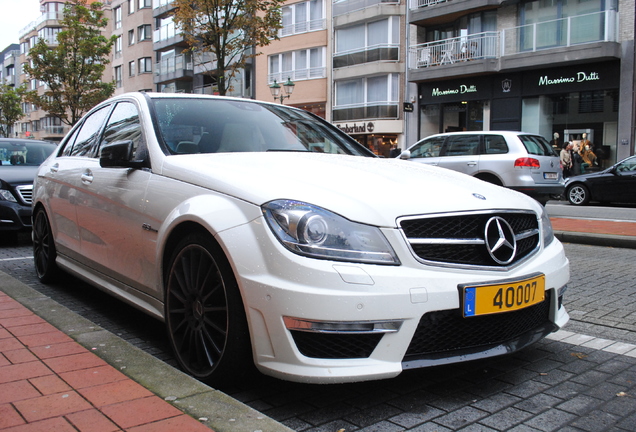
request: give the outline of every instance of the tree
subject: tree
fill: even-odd
[[[57,45],[49,46],[44,39],[40,39],[28,53],[29,61],[24,68],[29,77],[45,84],[45,91],[40,95],[36,89],[26,93],[26,100],[38,106],[52,116],[58,117],[64,123],[72,126],[93,106],[111,96],[115,88],[114,82],[103,82],[102,77],[106,66],[109,62],[109,56],[116,36],[107,39],[102,33],[108,22],[102,10],[102,4],[97,2],[87,5],[87,0],[65,2],[63,18],[60,22],[62,29],[57,35]]]
[[[269,45],[273,39],[278,39],[277,32],[281,27],[281,4],[286,0],[175,0],[171,3],[175,6],[174,19],[175,25],[182,33],[192,52],[201,58],[206,58],[206,53],[213,54],[212,69],[207,72],[216,80],[219,94],[224,95],[231,89],[233,79],[239,71],[245,67],[247,60],[259,54],[255,51],[256,47]]]
[[[8,137],[11,127],[23,116],[23,112],[21,106],[24,90],[22,87],[17,88],[4,84],[0,85],[0,134],[4,137]]]

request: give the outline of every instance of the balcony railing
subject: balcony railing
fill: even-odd
[[[55,125],[57,126],[42,126],[40,129],[48,134],[59,134],[59,135],[67,133],[69,129],[69,127],[60,125]]]
[[[351,50],[334,53],[333,58],[333,67],[338,68],[378,61],[398,61],[400,56],[399,49],[399,45],[389,44],[379,44],[362,48],[361,49]]]
[[[162,75],[173,74],[180,70],[187,71],[193,71],[193,64],[191,58],[181,55],[169,58],[164,59],[157,63],[155,69],[155,75],[160,76]]]
[[[272,73],[268,74],[268,83],[272,84],[275,80],[280,83],[284,82],[289,78],[293,81],[324,78],[326,77],[326,67],[316,67],[314,68],[298,69],[289,71],[276,73]]]
[[[443,3],[450,1],[451,0],[410,0],[410,9],[413,10],[438,4]]]
[[[486,32],[415,45],[409,48],[409,68],[416,69],[433,66],[455,64],[459,62],[506,56],[517,54],[599,42],[614,42],[618,40],[618,13],[614,10],[599,12],[505,29],[499,32]]]
[[[156,9],[160,7],[169,5],[174,0],[153,0],[153,9]]]
[[[355,11],[365,9],[365,8],[381,4],[399,4],[399,0],[334,0],[333,5],[333,16],[337,16],[346,14]]]
[[[502,30],[501,35],[501,56],[569,46],[588,43],[617,41],[618,17],[617,11],[613,10],[606,11],[576,16],[521,26]]]
[[[410,67],[415,69],[425,67],[441,65],[487,58],[494,58],[498,57],[499,32],[484,32],[471,35],[453,38],[421,44],[411,47],[410,52]]]
[[[21,39],[43,22],[49,20],[61,20],[63,17],[63,12],[48,12],[42,14],[37,20],[33,21],[26,26],[21,29],[18,34],[18,38]]]
[[[287,36],[315,31],[322,30],[326,29],[326,19],[321,19],[307,21],[304,21],[290,25],[285,26],[280,29],[278,33],[279,37]]]
[[[153,42],[155,43],[169,39],[174,37],[181,33],[177,30],[174,22],[169,24],[165,25],[158,28],[153,32]]]

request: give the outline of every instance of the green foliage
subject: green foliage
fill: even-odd
[[[183,35],[193,53],[204,58],[206,53],[212,54],[216,62],[211,62],[217,67],[207,72],[216,80],[219,93],[224,96],[231,87],[231,83],[237,72],[245,67],[247,60],[261,53],[256,52],[257,47],[269,45],[272,40],[278,40],[277,33],[281,26],[281,6],[285,0],[175,0],[171,3],[175,6],[174,22]]]
[[[23,99],[24,89],[22,88],[16,88],[4,84],[0,86],[0,134],[4,137],[8,137],[9,132],[11,127],[23,116],[23,112],[21,108],[21,104]]]
[[[96,2],[88,5],[86,0],[78,0],[74,2],[65,2],[64,17],[60,22],[63,29],[57,34],[57,46],[48,46],[45,40],[40,39],[29,52],[30,64],[25,65],[24,69],[31,79],[36,79],[46,85],[44,92],[40,95],[36,89],[26,93],[26,100],[35,104],[52,116],[58,117],[66,124],[73,125],[93,106],[111,96],[115,88],[114,82],[103,82],[102,77],[106,66],[109,62],[109,56],[116,36],[107,39],[102,33],[108,21],[104,16],[101,3]]]

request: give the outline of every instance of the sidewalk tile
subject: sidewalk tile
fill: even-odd
[[[179,416],[183,413],[165,401],[156,396],[152,396],[142,399],[138,399],[104,407],[101,411],[123,429],[128,429],[133,427],[155,422],[173,417]]]
[[[77,393],[73,391],[69,391],[22,401],[15,402],[14,405],[27,422],[33,422],[59,416],[86,410],[92,408],[90,404]]]
[[[60,357],[52,358],[44,360],[44,363],[48,366],[55,372],[59,374],[65,372],[91,368],[99,366],[103,366],[107,364],[105,361],[92,353],[85,351],[86,352]]]
[[[68,372],[60,374],[60,377],[75,389],[82,389],[88,387],[96,386],[100,385],[128,379],[125,375],[108,365],[109,366],[98,366],[98,367]]]
[[[73,354],[77,354],[86,352],[86,349],[77,343],[73,341],[69,342],[56,343],[49,345],[45,345],[31,348],[32,352],[41,359],[47,359],[57,357],[65,356]]]
[[[8,428],[14,426],[25,424],[25,422],[18,412],[9,404],[0,405],[0,429]]]
[[[76,432],[78,431],[63,418],[59,417],[23,425],[3,430],[3,432]]]
[[[154,394],[133,380],[127,379],[128,380],[118,381],[106,384],[91,387],[78,390],[82,395],[85,398],[98,408],[131,400],[145,398]]]
[[[49,395],[63,392],[72,391],[71,387],[56,375],[50,375],[48,376],[41,377],[30,379],[29,381],[32,385],[36,387],[39,392],[43,395]]]
[[[13,338],[0,339],[0,352],[4,353],[5,352],[13,350],[22,349],[24,348],[24,345],[19,342],[21,341],[19,341],[12,337]]]
[[[200,423],[193,418],[184,414],[177,417],[172,418],[131,428],[126,431],[129,432],[172,432],[176,431],[199,432],[211,432],[210,428]]]
[[[78,429],[83,432],[115,432],[120,430],[117,426],[106,417],[102,413],[96,409],[91,409],[67,415],[66,418]],[[185,430],[189,432],[186,428]]]
[[[2,384],[0,384],[0,405],[7,403],[41,396],[41,394],[35,387],[25,380],[23,380]]]
[[[43,364],[39,362],[32,362],[30,363],[20,363],[22,364],[4,366],[0,367],[0,384],[49,375],[53,375],[52,371]]]
[[[37,324],[45,322],[44,320],[36,315],[30,314],[32,315],[27,315],[10,318],[4,317],[4,311],[3,316],[0,320],[1,324],[8,329],[12,329],[16,327],[33,324]]]
[[[23,336],[17,338],[23,343],[23,344],[30,348],[49,345],[57,343],[66,342],[70,342],[73,340],[68,336],[59,330],[54,332]]]
[[[26,363],[36,361],[38,360],[30,351],[24,348],[8,351],[3,352],[4,356],[13,364]]]
[[[10,326],[4,326],[7,328],[17,337],[23,336],[40,334],[45,333],[58,332],[59,330],[50,324],[46,322],[40,322],[38,323],[34,323],[18,325],[12,327]]]

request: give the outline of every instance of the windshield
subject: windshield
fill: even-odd
[[[304,111],[279,105],[271,105],[254,102],[223,99],[169,98],[155,98],[153,102],[158,128],[157,134],[162,140],[168,154],[287,151],[312,152],[369,156],[375,156],[370,151],[342,132],[320,119]]]
[[[19,165],[34,166],[38,166],[55,150],[55,145],[36,141],[30,142],[27,140],[2,140],[0,143],[0,166],[7,166],[9,165],[14,166]]]

